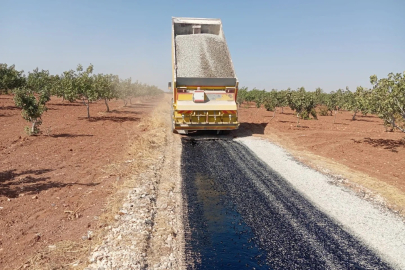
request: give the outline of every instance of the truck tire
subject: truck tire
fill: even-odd
[[[174,112],[173,107],[173,98],[171,101],[172,105],[171,110],[171,123],[172,133],[177,134],[177,131],[175,129]]]

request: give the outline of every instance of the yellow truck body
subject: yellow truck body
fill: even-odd
[[[236,101],[238,92],[238,81],[235,75],[233,66],[225,39],[222,27],[221,19],[193,18],[172,18],[172,81],[169,85],[173,91],[172,114],[172,127],[174,132],[185,133],[195,130],[233,130],[239,128],[238,114],[238,110]],[[224,40],[226,57],[229,57],[231,72],[232,76],[222,78],[212,74],[208,77],[185,77],[180,75],[178,69],[177,54],[181,53],[180,48],[176,48],[176,37],[180,35],[205,35],[203,34],[217,35]],[[192,52],[194,48],[186,48]]]

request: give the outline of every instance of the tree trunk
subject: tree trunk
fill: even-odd
[[[38,121],[34,120],[32,121],[31,134],[35,134],[35,132],[36,122]]]
[[[87,109],[87,118],[90,118],[89,105],[89,100],[87,100],[87,103],[85,102]]]
[[[273,111],[273,115],[272,119],[269,120],[273,120],[275,117],[276,112],[276,108],[275,107]]]
[[[335,124],[337,112],[337,110],[335,110],[334,120],[333,123]]]
[[[109,106],[107,101],[107,97],[105,100],[105,104],[107,108],[107,112],[110,112]]]
[[[297,113],[297,127],[299,127],[299,125],[300,113]]]
[[[396,127],[395,120],[395,119],[392,115],[391,117],[391,132],[393,132],[395,127]]]
[[[281,107],[282,111],[281,113],[283,114],[283,107]]]
[[[355,119],[357,112],[357,110],[355,110],[352,118],[352,121],[357,120]]]

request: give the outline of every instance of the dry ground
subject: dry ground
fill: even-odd
[[[49,103],[49,110],[43,115],[42,135],[29,137],[23,132],[28,123],[22,119],[19,108],[14,107],[11,96],[3,95],[0,98],[0,123],[1,127],[0,148],[0,229],[0,269],[11,269],[19,267],[29,258],[39,250],[63,241],[76,241],[78,244],[89,231],[97,229],[99,217],[105,206],[106,200],[120,182],[134,160],[134,152],[128,150],[131,146],[131,141],[144,132],[144,127],[139,126],[139,121],[150,113],[161,98],[146,100],[137,100],[136,104],[123,107],[122,101],[110,101],[111,113],[105,113],[105,105],[101,102],[91,104],[91,119],[86,119],[86,107],[81,103],[70,103],[54,97]]]
[[[352,183],[358,184],[386,198],[391,206],[405,214],[405,161],[405,134],[400,132],[386,132],[382,120],[373,115],[363,116],[359,115],[355,121],[351,121],[352,113],[345,111],[338,113],[335,125],[332,116],[319,116],[317,120],[300,120],[301,127],[296,127],[297,117],[289,108],[284,108],[284,113],[279,109],[273,119],[273,112],[267,111],[263,108],[259,109],[255,108],[253,104],[244,104],[240,107],[239,118],[242,123],[237,135],[250,135],[267,137],[290,150],[294,156],[319,169],[328,168],[327,172],[350,179]]]
[[[81,103],[69,103],[53,98],[43,118],[42,135],[30,137],[24,134],[24,126],[29,125],[20,117],[20,110],[14,107],[10,96],[0,96],[0,228],[0,269],[18,268],[39,251],[55,244],[64,251],[63,243],[73,242],[76,251],[84,254],[89,247],[82,238],[89,232],[100,228],[100,220],[108,198],[114,197],[116,187],[122,184],[136,162],[138,145],[133,143],[148,132],[146,125],[140,125],[140,120],[148,116],[158,101],[137,101],[137,104],[126,107],[119,101],[111,101],[111,113],[106,113],[103,103],[91,104],[91,120],[85,119],[86,109]],[[296,116],[287,107],[273,119],[273,113],[243,104],[239,114],[242,128],[233,134],[237,136],[256,136],[267,137],[290,150],[292,154],[311,165],[341,176],[380,194],[400,210],[405,208],[405,148],[404,133],[386,132],[381,120],[374,116],[359,116],[357,121],[351,121],[351,114],[347,112],[339,113],[335,125],[331,116],[322,116],[317,120],[301,121],[301,127],[296,127]],[[150,263],[157,263],[160,255],[155,250],[162,243],[152,241],[153,252],[149,254]],[[166,223],[158,213],[156,217],[157,225]],[[168,191],[162,186],[162,193]]]

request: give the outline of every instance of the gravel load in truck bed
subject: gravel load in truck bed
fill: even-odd
[[[194,34],[192,35],[179,35],[175,37],[176,47],[177,73],[177,77],[229,78],[235,76],[225,40],[221,36],[210,34]]]

